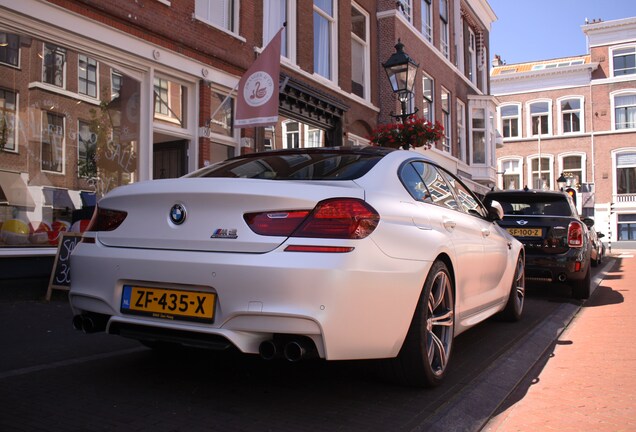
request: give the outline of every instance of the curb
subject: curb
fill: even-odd
[[[471,382],[464,390],[449,401],[423,423],[412,429],[412,432],[432,432],[436,431],[453,432],[480,431],[485,428],[499,408],[534,368],[550,353],[560,336],[585,303],[564,303],[541,324],[527,334]],[[615,260],[607,261],[592,281],[592,295],[601,282],[608,268],[614,266]]]

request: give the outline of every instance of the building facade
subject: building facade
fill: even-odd
[[[534,189],[558,189],[557,181],[561,175],[577,190],[577,205],[581,214],[595,218],[596,230],[605,233],[609,242],[636,240],[636,17],[605,22],[599,21],[583,24],[582,30],[588,40],[588,53],[584,55],[518,64],[505,65],[496,56],[491,73],[492,94],[499,100],[497,122],[504,144],[497,152],[498,187],[503,189],[528,187]]]
[[[312,2],[289,0],[242,1],[238,0],[149,0],[144,2],[64,0],[0,0],[0,254],[7,256],[53,256],[61,231],[82,231],[99,197],[116,187],[139,181],[180,176],[196,169],[245,152],[285,148],[368,144],[371,131],[380,124],[392,122],[391,113],[400,109],[381,64],[390,57],[398,40],[420,65],[411,106],[416,115],[445,124],[446,137],[426,153],[467,180],[477,193],[484,193],[495,180],[495,100],[489,95],[488,40],[490,25],[496,18],[486,0],[316,0]],[[243,74],[282,26],[279,123],[272,127],[240,129],[233,127],[236,87]]]

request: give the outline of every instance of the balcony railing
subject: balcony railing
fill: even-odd
[[[636,202],[636,194],[616,194],[618,195],[614,195],[614,202],[617,203],[632,203]]]

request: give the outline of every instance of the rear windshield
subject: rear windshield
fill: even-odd
[[[529,193],[523,193],[519,194],[487,194],[485,201],[488,205],[493,201],[499,202],[502,206],[504,210],[504,214],[511,215],[521,215],[525,216],[530,215],[570,216],[572,216],[572,210],[566,197],[558,195],[545,195]]]
[[[366,154],[318,152],[316,153],[265,153],[232,159],[201,169],[190,174],[185,177],[214,177],[247,178],[278,180],[351,180],[359,178],[368,172],[384,155],[380,154]]]

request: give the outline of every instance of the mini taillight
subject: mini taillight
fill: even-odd
[[[361,239],[366,237],[374,231],[380,220],[379,214],[370,206],[361,200],[350,198],[337,198],[321,201],[297,230],[293,233],[291,237],[320,238]]]
[[[127,212],[123,211],[104,209],[97,206],[95,211],[89,224],[86,231],[96,232],[103,231],[113,231],[123,222],[127,215]]]
[[[568,230],[568,246],[570,247],[579,248],[583,246],[583,225],[579,222],[574,221],[569,223]]]

